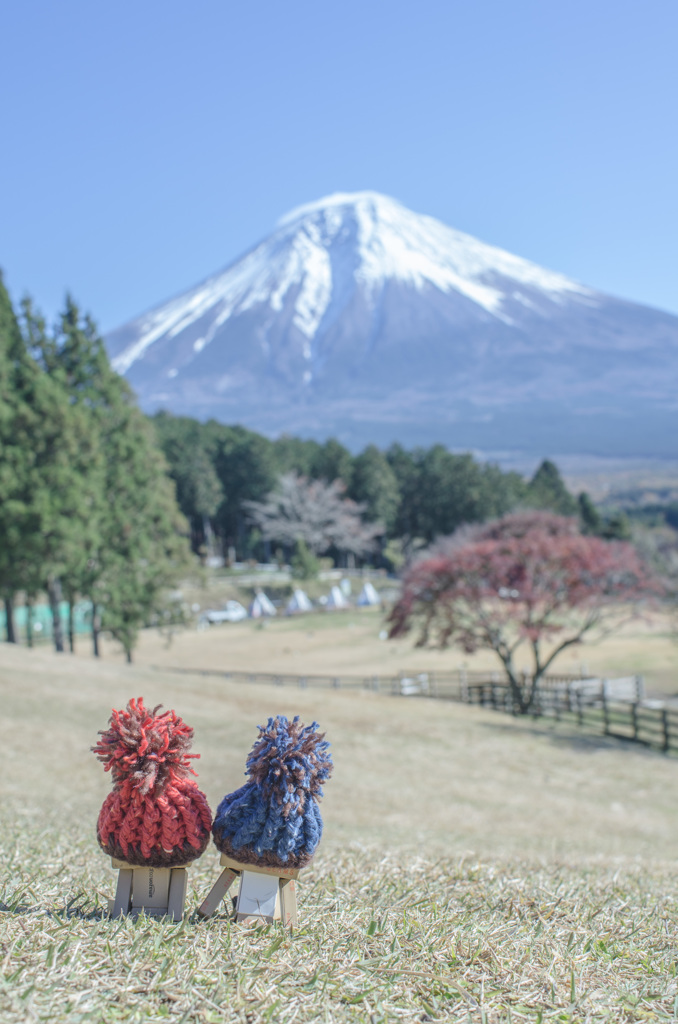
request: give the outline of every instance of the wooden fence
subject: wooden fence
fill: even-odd
[[[666,752],[678,752],[678,708],[659,700],[648,700],[642,696],[642,681],[637,676],[618,680],[583,680],[565,686],[539,688],[530,716],[534,718],[549,717],[559,721],[568,721],[572,724],[604,735],[632,741]],[[468,702],[512,714],[512,697],[508,683],[471,683],[468,688]],[[616,695],[614,684],[622,684],[619,688],[623,692],[634,681],[639,694],[634,699]]]
[[[605,735],[635,742],[667,753],[678,752],[678,708],[657,700],[646,700],[642,676],[632,676],[614,679],[583,678],[572,675],[550,675],[541,680],[529,716],[535,719],[546,717]],[[399,697],[447,700],[471,704],[510,714],[516,714],[510,686],[498,673],[468,672],[464,670],[453,672],[422,672],[400,673],[396,676],[334,676],[315,674],[305,675],[184,668],[173,666],[153,666],[164,672],[209,676],[250,685],[262,684],[283,687],[364,691]]]

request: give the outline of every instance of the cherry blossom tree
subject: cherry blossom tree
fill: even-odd
[[[248,501],[243,503],[248,517],[260,530],[263,538],[291,546],[301,541],[316,555],[336,546],[338,550],[362,556],[374,550],[376,538],[385,532],[381,523],[365,523],[362,518],[366,506],[345,497],[345,486],[340,479],[329,483],[322,480],[311,480],[291,472],[281,477],[276,488],[262,501]]]
[[[588,637],[606,635],[622,623],[638,600],[658,589],[631,544],[580,535],[573,520],[548,513],[530,512],[511,515],[480,528],[466,529],[461,536],[438,544],[434,551],[411,566],[405,575],[402,594],[389,616],[390,637],[402,636],[415,627],[418,646],[458,644],[469,654],[482,649],[494,651],[501,661],[510,685],[515,711],[529,713],[540,681],[560,653]],[[516,665],[516,654],[524,644],[530,648],[534,668],[530,679],[522,679]]]

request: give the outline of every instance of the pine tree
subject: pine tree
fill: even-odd
[[[370,445],[354,459],[350,492],[350,496],[359,503],[364,503],[366,507],[366,518],[371,521],[382,521],[388,534],[392,531],[396,518],[400,501],[400,495],[397,478],[383,453],[374,445]]]
[[[76,591],[76,582],[97,542],[97,524],[102,488],[103,456],[90,405],[76,400],[60,343],[64,316],[61,330],[49,334],[43,319],[33,308],[29,298],[22,301],[22,322],[25,344],[35,358],[34,394],[30,401],[36,419],[23,442],[27,448],[33,447],[38,457],[34,468],[36,493],[43,495],[39,519],[30,531],[30,543],[40,564],[40,582],[46,588],[52,615],[54,643],[57,651],[64,651],[64,631],[59,608],[65,593],[69,599],[71,613]],[[68,360],[73,361],[71,352],[65,348]],[[69,627],[72,650],[72,617]]]
[[[147,624],[161,605],[163,589],[176,583],[177,574],[188,566],[187,527],[176,505],[174,486],[166,475],[166,463],[158,449],[152,427],[137,407],[129,385],[111,369],[102,341],[91,318],[83,317],[69,296],[56,333],[41,344],[42,361],[51,378],[68,396],[71,407],[86,417],[100,458],[84,470],[93,489],[90,518],[82,532],[80,550],[72,553],[64,578],[72,606],[77,593],[91,601],[94,654],[99,655],[99,630],[109,631],[122,645],[129,661],[141,626]]]
[[[528,485],[526,502],[530,507],[552,511],[558,514],[568,516],[576,515],[578,510],[577,503],[566,487],[556,465],[551,460],[544,460],[540,465]]]
[[[48,590],[54,614],[54,637],[57,650],[64,650],[59,617],[60,580],[69,550],[76,548],[90,498],[83,475],[86,466],[92,461],[92,443],[85,419],[79,411],[70,405],[62,389],[44,373],[32,353],[14,314],[4,285],[0,292],[2,402],[2,418],[0,432],[0,534],[4,540],[0,557],[0,576],[6,597],[21,588],[31,597],[44,587]],[[37,319],[32,327],[40,327]]]
[[[587,492],[583,491],[578,495],[578,509],[582,527],[582,532],[588,534],[599,535],[603,526],[603,521],[601,516]]]
[[[0,590],[4,604],[6,620],[6,638],[8,642],[16,642],[13,614],[13,598],[19,582],[17,578],[17,560],[20,550],[21,540],[13,526],[12,519],[16,510],[11,503],[16,502],[23,468],[23,458],[16,459],[20,454],[12,444],[12,438],[16,407],[18,398],[16,390],[16,364],[23,356],[21,335],[8,292],[0,273],[0,538]]]
[[[194,551],[198,552],[204,547],[211,554],[213,531],[212,522],[224,498],[224,491],[206,447],[207,437],[204,425],[187,417],[174,417],[161,411],[152,420],[158,442],[168,463],[170,477],[175,482],[177,503],[191,525],[191,541]]]

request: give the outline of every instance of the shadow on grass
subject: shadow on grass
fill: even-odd
[[[622,750],[632,755],[675,759],[675,752],[666,753],[657,748],[621,735],[598,733],[584,727],[580,729],[571,724],[527,716],[515,718],[507,715],[503,722],[497,712],[498,719],[493,722],[482,723],[485,729],[506,734],[510,732],[549,739],[556,747],[566,747],[586,753],[594,753],[604,750]]]
[[[48,903],[31,903],[25,902],[25,890],[15,893],[9,902],[0,899],[0,920],[2,913],[17,916],[44,916],[59,920],[68,920],[75,918],[82,920],[100,920],[108,917],[108,908],[97,904],[93,902],[91,896],[79,893],[72,897],[67,903],[56,906]]]

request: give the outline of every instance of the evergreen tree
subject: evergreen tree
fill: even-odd
[[[47,589],[53,614],[55,647],[59,651],[64,650],[59,607],[61,592],[60,582],[69,558],[80,544],[94,498],[94,493],[86,474],[87,467],[96,461],[96,446],[84,415],[70,404],[65,393],[41,368],[34,358],[15,319],[8,334],[4,329],[5,341],[10,336],[11,344],[3,346],[6,354],[3,390],[6,397],[0,443],[0,475],[3,481],[0,505],[0,534],[4,538],[1,574],[7,587],[14,590],[21,588],[32,598],[42,586]],[[0,301],[5,328],[14,316],[4,287]],[[38,318],[32,317],[30,343],[43,327]]]
[[[578,510],[577,503],[566,487],[556,465],[551,460],[544,460],[538,468],[530,481],[527,489],[526,504],[534,508],[549,510],[561,515],[569,516],[576,515]]]
[[[318,446],[311,463],[310,476],[315,479],[322,480],[330,484],[336,480],[341,480],[346,487],[350,488],[352,480],[353,459],[350,452],[339,442],[335,439],[331,438],[323,444]]]
[[[106,516],[102,520],[102,543],[90,594],[95,619],[101,614],[101,627],[121,643],[130,662],[140,627],[149,624],[163,612],[163,592],[175,585],[190,564],[185,536],[187,525],[176,505],[173,483],[166,474],[166,465],[161,454],[155,447],[152,429],[137,408],[130,404],[119,409],[118,428],[108,437],[107,486],[110,502]]]
[[[293,472],[306,477],[313,477],[313,469],[320,461],[320,452],[321,446],[317,441],[300,439],[289,435],[283,435],[273,443],[274,455],[277,473],[281,475]]]
[[[353,460],[352,482],[349,493],[354,500],[365,505],[365,518],[372,522],[379,521],[383,523],[388,535],[393,530],[400,502],[400,495],[397,478],[386,457],[375,445],[370,445]]]
[[[197,421],[184,417],[173,417],[162,411],[152,419],[160,447],[168,464],[170,477],[175,481],[177,501],[182,512],[189,522],[191,529],[191,543],[194,551],[199,552],[204,545],[209,553],[212,546],[212,522],[224,498],[224,491],[206,447],[207,436],[204,426]]]
[[[22,454],[12,442],[18,400],[16,375],[19,363],[25,358],[19,326],[1,274],[0,275],[0,591],[4,604],[6,620],[6,641],[16,643],[13,613],[14,594],[19,585],[17,561],[20,555],[22,538],[14,528],[12,520],[16,510],[11,504],[17,500],[20,479],[25,468]]]
[[[395,443],[386,451],[386,459],[395,476],[400,497],[399,505],[392,530],[395,536],[402,539],[405,551],[409,550],[413,542],[419,535],[419,527],[421,508],[421,496],[419,488],[419,474],[418,459],[413,452],[405,450],[399,443]],[[417,456],[422,451],[418,449]]]
[[[418,456],[418,488],[420,496],[420,509],[418,519],[418,535],[430,542],[437,536],[450,534],[463,523],[480,521],[492,514],[492,503],[488,499],[487,489],[483,485],[483,473],[470,454],[458,455],[451,453],[441,445],[435,445]]]
[[[491,463],[485,463],[480,468],[480,486],[478,511],[480,520],[501,517],[512,511],[524,503],[527,491],[527,486],[523,478],[515,471],[502,471],[499,466]]]
[[[623,511],[618,511],[613,513],[605,519],[600,530],[600,536],[608,540],[630,540],[632,535],[631,527],[628,518]]]
[[[581,492],[577,498],[579,515],[582,527],[582,532],[586,534],[599,535],[603,525],[603,521],[601,516],[587,492]]]
[[[205,426],[206,441],[205,448],[211,460],[221,485],[224,496],[215,517],[217,530],[226,548],[232,546],[243,553],[248,547],[248,529],[243,502],[263,500],[274,487],[278,477],[273,442],[262,436],[241,426],[224,426],[211,419]]]
[[[149,622],[162,603],[162,593],[187,566],[186,525],[177,508],[173,486],[166,473],[166,464],[156,444],[152,427],[138,409],[129,385],[111,369],[102,341],[92,320],[81,316],[76,304],[68,297],[57,333],[39,339],[38,347],[47,375],[68,398],[69,409],[85,418],[97,456],[79,465],[80,476],[90,497],[88,518],[80,526],[79,551],[66,546],[63,553],[63,574],[72,603],[78,593],[92,601],[94,654],[99,655],[99,630],[109,631],[123,646],[129,661],[140,627]]]

